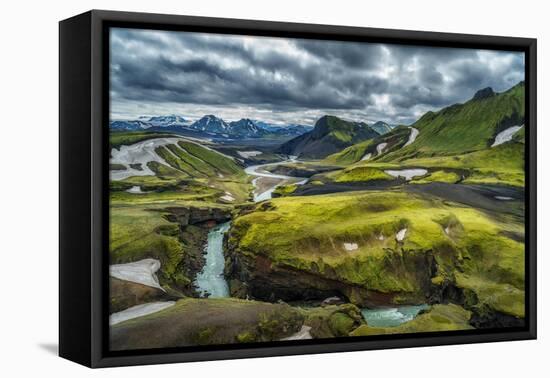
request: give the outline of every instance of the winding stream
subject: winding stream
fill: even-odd
[[[197,275],[196,284],[201,297],[207,296],[211,298],[229,297],[229,291],[228,284],[224,276],[224,270],[225,262],[223,250],[223,241],[225,233],[229,230],[230,222],[226,222],[215,226],[208,234],[206,248],[206,262],[201,272]]]
[[[309,178],[299,177],[271,173],[264,169],[267,167],[271,167],[287,163],[298,162],[295,158],[291,157],[288,159],[283,161],[258,165],[253,165],[245,168],[245,173],[255,177],[252,181],[254,188],[254,202],[258,202],[272,198],[273,191],[283,182],[287,180],[300,180],[293,183],[297,185],[303,185],[307,183]],[[257,193],[258,187],[258,181],[262,178],[269,178],[278,179],[281,181],[261,193]]]
[[[363,317],[367,322],[370,327],[395,327],[413,319],[418,315],[420,311],[428,308],[429,306],[425,304],[420,305],[411,305],[387,308],[365,308],[361,310]]]
[[[225,233],[230,229],[230,222],[225,222],[214,227],[208,234],[206,248],[206,261],[202,271],[198,274],[195,282],[201,297],[217,298],[230,296],[229,291],[228,284],[224,276],[224,270],[225,262],[223,248],[223,241]],[[280,162],[249,166],[245,170],[246,173],[255,177],[252,182],[255,188],[254,201],[259,202],[271,198],[272,193],[278,185],[285,180],[290,180],[301,179],[296,184],[300,185],[304,184],[309,180],[306,178],[289,176],[268,172],[264,168],[270,166],[274,166],[289,162],[295,162],[294,158]],[[279,179],[281,181],[262,193],[257,194],[256,190],[258,187],[257,182],[261,177]]]

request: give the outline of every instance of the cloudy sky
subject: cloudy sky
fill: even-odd
[[[394,124],[410,124],[428,110],[435,110],[451,104],[468,100],[479,89],[490,86],[496,91],[503,91],[524,79],[524,58],[522,53],[479,50],[431,48],[396,45],[241,36],[198,33],[124,29],[111,29],[111,119],[133,119],[143,116],[176,114],[192,119],[197,119],[206,114],[213,114],[229,121],[248,118],[277,123],[291,123],[312,124],[323,114],[333,114],[349,120],[372,122],[380,120]]]

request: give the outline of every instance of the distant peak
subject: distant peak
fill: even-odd
[[[475,100],[483,99],[491,97],[495,95],[496,94],[491,87],[487,87],[485,88],[480,90],[476,92],[473,98]]]

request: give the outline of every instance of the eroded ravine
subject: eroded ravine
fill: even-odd
[[[217,225],[209,231],[207,241],[205,248],[206,254],[205,258],[206,260],[202,271],[198,274],[195,282],[201,297],[219,298],[229,296],[229,289],[228,284],[224,276],[224,270],[225,262],[223,248],[223,241],[225,233],[229,230],[230,222],[226,222]]]

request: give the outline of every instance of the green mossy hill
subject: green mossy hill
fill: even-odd
[[[272,194],[273,199],[274,198],[288,196],[295,192],[298,187],[299,186],[295,184],[291,184],[289,185],[281,185],[276,187]]]
[[[422,167],[439,171],[453,171],[461,176],[462,182],[468,184],[497,184],[523,187],[525,182],[524,161],[524,153],[525,149],[524,144],[513,140],[504,144],[465,154],[453,156],[438,156],[408,159],[397,164],[393,163],[367,162],[361,165],[383,168],[391,168]],[[430,177],[426,177],[428,182]]]
[[[317,121],[313,130],[297,137],[281,145],[277,152],[287,155],[292,155],[317,159],[323,158],[342,149],[365,140],[372,139],[380,135],[364,123],[346,121],[334,116],[327,115],[322,117]]]
[[[109,136],[110,144],[111,148],[118,148],[123,145],[129,145],[140,142],[146,140],[158,138],[163,138],[173,136],[169,134],[153,132],[133,131],[127,132],[111,132]]]
[[[146,203],[158,201],[197,200],[224,203],[241,203],[249,200],[251,187],[249,180],[242,167],[229,157],[205,147],[181,139],[178,143],[157,147],[155,152],[166,161],[167,165],[154,161],[147,163],[147,167],[153,171],[156,176],[134,176],[118,181],[111,182],[112,199],[116,202],[133,202]],[[127,189],[137,185],[146,194],[124,193]]]
[[[461,154],[486,149],[493,143],[497,134],[507,128],[524,123],[525,107],[525,87],[523,81],[507,91],[489,96],[476,96],[463,104],[456,104],[443,109],[437,112],[428,112],[411,126],[419,130],[419,134],[414,143],[395,152],[386,155],[380,160],[387,161],[398,161],[414,157],[447,156]]]
[[[219,197],[223,194],[223,191],[192,180],[163,180],[159,179],[154,176],[135,176],[121,181],[113,181],[110,183],[111,189],[111,205],[123,205],[164,203],[168,206],[182,202],[189,201],[201,201],[206,203],[211,202],[213,205]],[[134,186],[139,186],[143,192],[138,194],[125,192],[126,190]]]
[[[462,292],[473,291],[477,297],[469,305],[486,305],[498,312],[505,311],[519,317],[524,315],[515,308],[507,308],[507,295],[513,286],[517,292],[518,303],[523,303],[524,255],[524,244],[510,237],[524,232],[520,221],[509,218],[497,220],[473,208],[395,190],[387,190],[301,197],[285,197],[271,200],[268,205],[257,205],[256,210],[235,218],[229,232],[226,274],[245,283],[239,289],[241,294],[265,300],[297,300],[299,296],[327,294],[327,290],[337,291],[355,304],[414,304],[438,297],[437,302],[446,300],[450,287]],[[462,282],[461,275],[483,279],[492,284],[493,296],[484,295],[479,286]],[[403,240],[397,241],[397,232],[407,229]]]
[[[302,311],[305,317],[304,325],[311,327],[310,333],[313,338],[327,338],[348,336],[352,331],[361,326],[366,324],[358,307],[352,304],[345,304],[341,305],[333,305],[322,307],[316,307],[304,309]]]
[[[434,182],[441,182],[453,184],[458,182],[461,180],[461,176],[457,172],[441,170],[437,170],[429,173],[428,176],[417,179],[413,179],[411,182],[415,184],[422,184]]]
[[[159,212],[149,211],[147,207],[136,205],[129,207],[119,207],[111,208],[110,237],[110,255],[112,264],[133,262],[148,258],[158,259],[161,263],[161,267],[157,274],[160,283],[165,289],[170,288],[178,292],[187,292],[192,289],[192,280],[180,268],[180,264],[185,260],[187,253],[187,248],[182,244],[177,236],[166,232],[166,227],[171,227],[177,235],[179,224],[167,221]]]
[[[470,324],[471,312],[457,305],[451,304],[445,305],[435,305],[420,314],[415,318],[396,327],[389,327],[385,328],[377,327],[372,327],[365,325],[359,327],[350,333],[350,336],[368,336],[386,334],[398,334],[413,333],[430,332],[447,331],[468,330],[473,328]]]
[[[289,336],[299,331],[304,321],[304,317],[299,310],[285,304],[274,304],[228,298],[204,299],[193,299],[189,298],[180,300],[172,307],[156,313],[120,323],[112,327],[110,340],[112,350],[124,350],[203,345],[215,345],[270,341],[276,341]]]
[[[244,177],[244,170],[230,158],[214,151],[190,142],[180,141],[176,144],[170,144],[156,148],[155,152],[161,157],[173,168],[183,173],[188,176],[197,178],[212,177],[237,176]]]
[[[243,176],[244,172],[242,168],[230,158],[213,150],[198,145],[198,144],[185,141],[178,141],[178,147],[208,165],[215,168],[218,173],[229,175]]]
[[[340,171],[332,176],[326,176],[332,179],[336,182],[340,183],[355,182],[364,182],[382,180],[393,180],[394,178],[386,173],[382,170],[376,168],[368,167],[352,167]]]
[[[331,164],[345,166],[359,162],[363,159],[365,159],[365,161],[376,160],[388,153],[400,149],[407,141],[411,132],[411,128],[404,126],[400,126],[395,128],[391,131],[385,134],[372,139],[361,142],[348,147],[338,152],[328,156],[322,161],[326,164]],[[379,155],[376,147],[383,143],[387,143],[381,155]],[[371,157],[367,157],[369,153]]]

